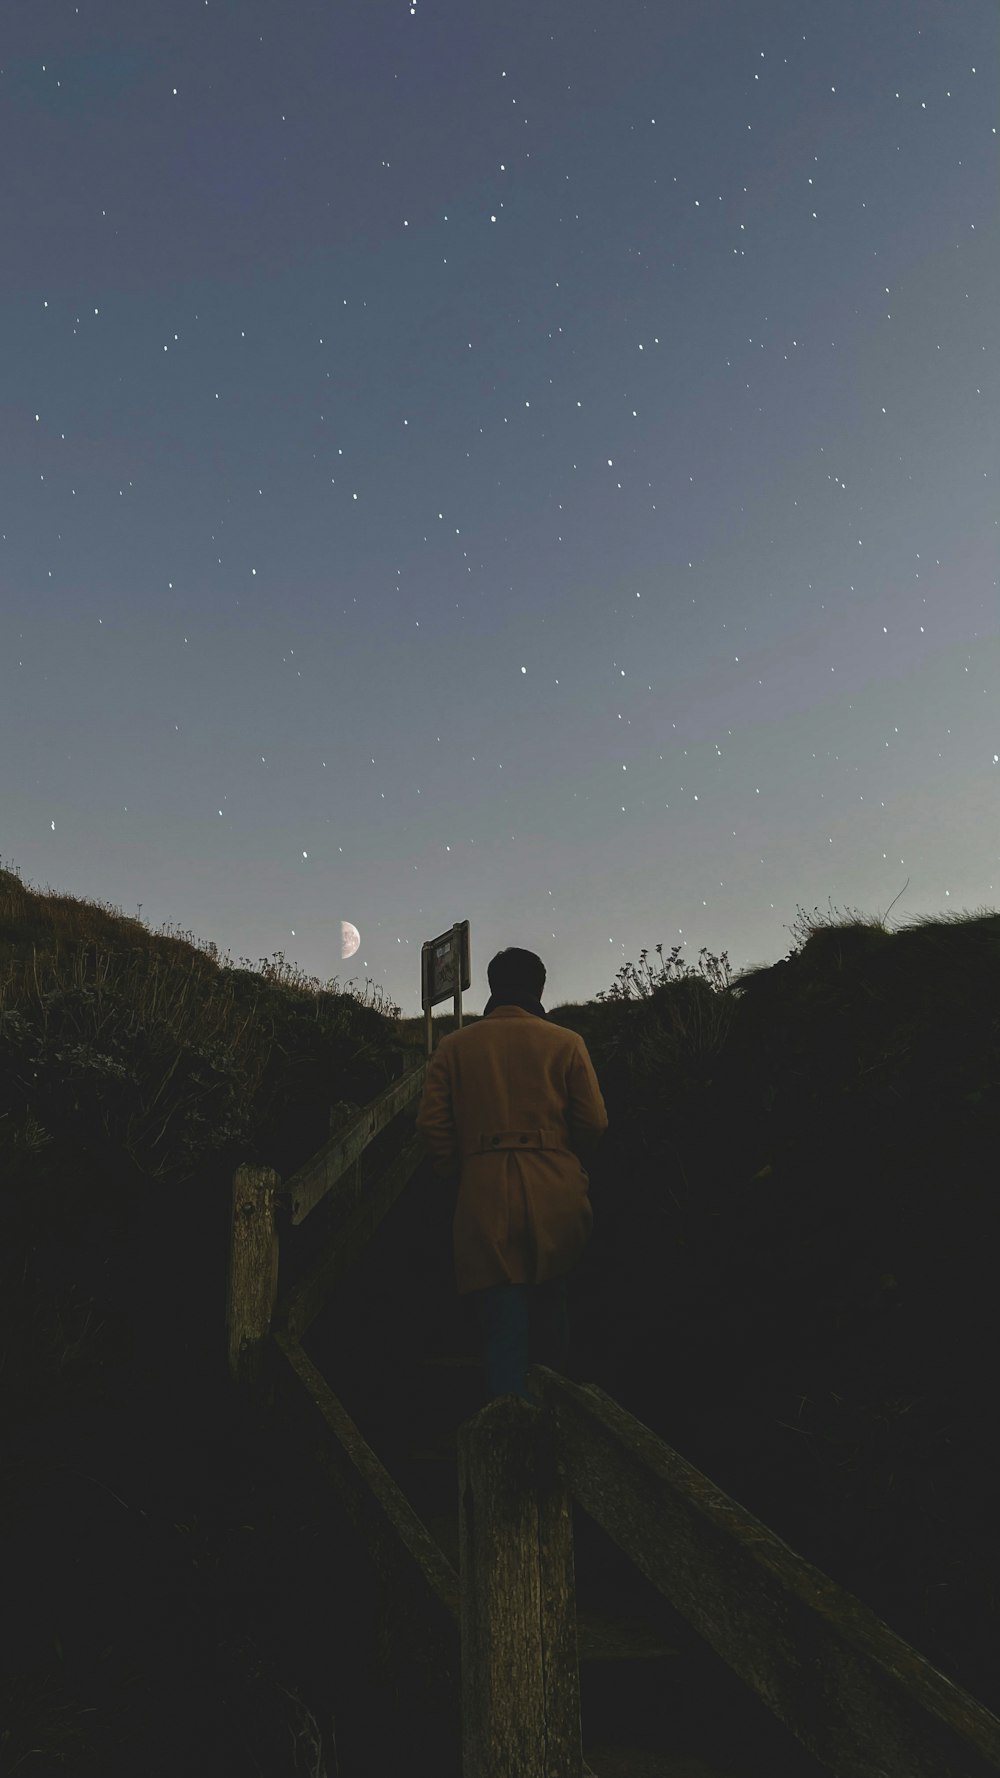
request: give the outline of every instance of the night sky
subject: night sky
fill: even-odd
[[[786,954],[797,909],[882,914],[910,879],[889,920],[998,906],[1000,885],[1000,604],[997,589],[997,10],[992,0],[649,0],[416,0],[11,1],[5,11],[0,77],[0,855],[31,883],[104,901],[253,961],[279,953],[322,981],[373,983],[409,1017],[419,1012],[420,943],[468,917],[476,1013],[495,950],[521,944],[547,963],[546,1005],[592,997],[643,949],[726,952],[734,970]],[[358,955],[341,960],[340,921],[360,928]]]

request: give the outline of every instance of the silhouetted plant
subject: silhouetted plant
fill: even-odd
[[[0,1116],[33,1117],[52,1133],[68,1133],[97,1152],[118,1151],[150,1178],[189,1177],[205,1157],[243,1145],[248,1159],[266,1158],[267,1144],[299,1110],[303,1082],[314,1099],[325,1075],[333,1099],[341,1075],[364,1078],[385,1065],[390,1041],[386,1023],[399,1012],[376,990],[369,1000],[320,982],[287,962],[282,952],[236,967],[211,944],[199,945],[190,934],[156,934],[100,905],[26,889],[13,872],[0,871],[0,934],[11,934],[10,955],[0,974]]]
[[[64,1772],[70,1778],[81,1770],[95,1771],[88,1756],[92,1741],[90,1720],[94,1714],[93,1705],[67,1691],[59,1673],[56,1661],[45,1670],[0,1674],[0,1774],[5,1778],[39,1778]]]

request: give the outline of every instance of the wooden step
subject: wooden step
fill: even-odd
[[[422,1368],[449,1370],[474,1370],[482,1372],[484,1368],[483,1361],[479,1356],[469,1353],[444,1353],[431,1355],[421,1358],[418,1362]]]
[[[457,1430],[446,1430],[438,1433],[405,1453],[404,1461],[433,1465],[450,1465],[454,1468],[457,1463]]]
[[[380,1413],[387,1426],[392,1426],[405,1438],[407,1445],[435,1439],[443,1427],[452,1433],[452,1458],[456,1453],[454,1430],[478,1413],[486,1403],[488,1395],[484,1368],[472,1354],[432,1353],[429,1357],[408,1359],[402,1363],[395,1379],[386,1379]]]
[[[686,1651],[671,1643],[642,1620],[577,1608],[577,1631],[578,1659],[583,1662],[668,1659],[677,1661],[689,1658]]]
[[[626,1744],[601,1743],[588,1746],[585,1752],[583,1778],[739,1778],[732,1767],[709,1763],[690,1754]]]

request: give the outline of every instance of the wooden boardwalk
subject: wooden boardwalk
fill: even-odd
[[[227,1318],[231,1374],[269,1416],[280,1403],[284,1438],[300,1423],[330,1484],[330,1506],[352,1522],[406,1631],[400,1657],[447,1728],[447,1752],[432,1759],[436,1778],[822,1778],[985,1778],[1000,1771],[1000,1721],[670,1447],[600,1390],[538,1367],[530,1372],[531,1405],[509,1395],[490,1404],[475,1334],[455,1298],[450,1243],[451,1194],[436,1184],[411,1120],[423,1071],[420,1066],[367,1107],[289,1182],[247,1167],[235,1175]],[[318,1207],[315,1251],[303,1244],[302,1224]]]
[[[574,1560],[584,1768],[598,1778],[826,1778],[829,1772],[805,1751],[702,1639],[661,1598],[582,1509],[574,1508]],[[487,1400],[486,1378],[476,1353],[453,1349],[442,1352],[410,1351],[393,1381],[356,1406],[362,1428],[454,1569],[459,1570],[457,1428]],[[325,1330],[320,1327],[313,1345],[318,1357],[323,1352]]]

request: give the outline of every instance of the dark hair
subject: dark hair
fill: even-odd
[[[546,971],[541,959],[530,951],[514,947],[510,947],[497,953],[488,965],[488,978],[492,996],[498,1003],[502,1003],[504,994],[513,994],[540,1000],[546,980]]]

